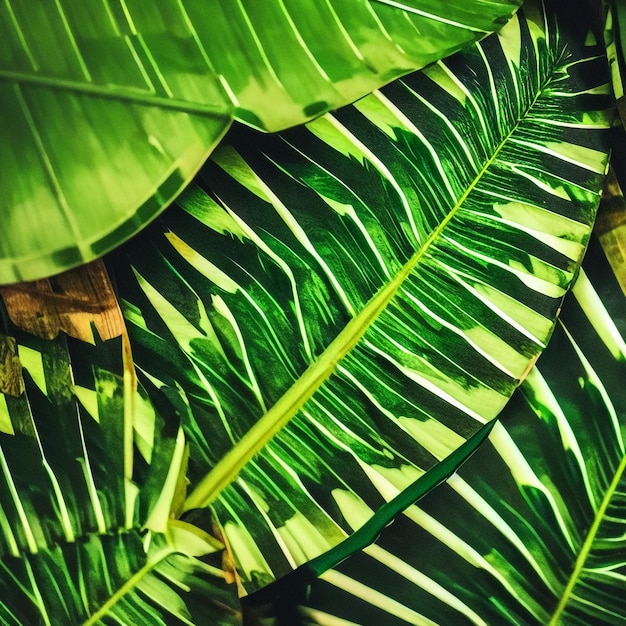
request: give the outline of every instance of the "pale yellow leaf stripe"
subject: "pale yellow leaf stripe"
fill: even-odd
[[[584,543],[579,553],[572,573],[562,595],[548,626],[556,626],[560,623],[560,618],[573,594],[573,590],[584,567],[587,558],[590,552],[600,526],[603,520],[610,502],[618,487],[626,468],[626,455],[622,460],[599,508],[592,525],[587,535]]]
[[[198,484],[186,500],[184,507],[185,511],[206,506],[216,498],[220,492],[230,484],[248,461],[264,447],[266,443],[286,425],[331,375],[340,361],[352,350],[397,293],[406,279],[455,215],[483,175],[497,157],[500,151],[514,131],[515,126],[497,148],[445,218],[431,234],[422,247],[415,253],[390,282],[386,284],[346,326],[319,357],[290,388],[250,429]]]

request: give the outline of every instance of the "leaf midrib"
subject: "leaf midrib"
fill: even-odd
[[[610,502],[617,489],[619,484],[626,469],[626,455],[624,455],[607,490],[590,528],[576,560],[572,573],[564,590],[560,600],[553,614],[548,626],[557,626],[559,618],[566,608],[591,549]]]
[[[106,617],[110,609],[124,596],[136,587],[139,582],[144,576],[148,574],[158,565],[177,551],[168,546],[156,554],[143,566],[138,570],[115,591],[81,626],[93,626],[99,622],[103,617]]]
[[[126,88],[109,84],[102,85],[39,75],[34,75],[6,70],[0,70],[0,80],[15,83],[20,86],[31,85],[58,91],[72,92],[97,99],[105,99],[172,110],[184,113],[207,117],[232,118],[234,108],[225,95],[223,105],[213,104],[206,104],[172,97],[168,97],[152,94],[146,90]]]
[[[396,294],[408,276],[448,225],[503,148],[533,107],[545,87],[545,81],[539,88],[533,99],[511,129],[503,138],[493,153],[447,215],[426,240],[423,245],[408,261],[390,282],[385,285],[345,327],[317,359],[283,395],[216,464],[196,486],[184,503],[183,512],[209,505],[235,478],[249,460],[265,446],[267,442],[287,424],[330,376],[337,365],[356,345]],[[558,63],[554,63],[549,76],[553,75]]]

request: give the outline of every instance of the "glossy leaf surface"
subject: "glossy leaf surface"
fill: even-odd
[[[112,259],[137,364],[150,397],[171,403],[169,412],[181,416],[190,444],[190,491],[185,510],[212,505],[236,558],[244,584],[253,590],[331,548],[496,417],[549,338],[562,298],[579,265],[594,217],[606,163],[608,88],[601,48],[571,21],[532,4],[502,31],[466,52],[401,80],[343,110],[277,136],[262,136],[247,128],[233,131],[173,208]]]
[[[597,245],[585,259],[591,278],[583,273],[564,307],[559,328],[537,365],[503,411],[488,440],[452,479],[406,510],[375,542],[332,569],[324,570],[324,558],[247,600],[251,611],[276,624],[422,624],[609,625],[626,623],[626,602],[623,591],[626,580],[626,472],[626,401],[623,384],[626,365],[626,301]]]
[[[32,4],[8,0],[0,8],[0,95],[3,123],[0,127],[0,233],[0,284],[46,277],[98,257],[135,234],[182,190],[236,117],[272,131],[290,126],[352,101],[400,75],[450,53],[503,25],[519,3],[506,0],[392,3],[360,0],[292,0],[287,2],[164,0],[156,4],[130,0],[119,2],[66,0]]]

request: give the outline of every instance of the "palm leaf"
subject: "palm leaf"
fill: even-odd
[[[510,16],[518,1],[495,0],[447,3],[445,8],[437,2],[328,1],[324,2],[213,2],[165,0],[154,6],[134,1],[115,3],[69,0],[32,6],[18,2],[4,2],[0,8],[0,94],[4,122],[0,137],[0,185],[4,208],[0,215],[0,232],[11,233],[0,245],[0,284],[49,276],[99,256],[133,235],[175,197],[217,144],[234,116],[271,130],[299,123],[352,101],[397,76],[446,55],[502,25]]]
[[[2,420],[1,447],[3,475],[3,554],[18,556],[22,551],[35,552],[59,541],[71,541],[93,532],[104,533],[114,528],[128,528],[133,522],[127,515],[127,505],[134,497],[129,481],[132,475],[132,425],[125,414],[125,406],[129,401],[129,387],[122,382],[129,374],[123,360],[122,336],[123,322],[102,268],[92,268],[80,272],[92,277],[92,284],[98,284],[99,290],[86,295],[82,301],[85,308],[99,300],[100,310],[110,321],[111,332],[103,343],[97,332],[86,340],[69,338],[55,328],[49,300],[71,303],[76,291],[73,284],[63,291],[49,291],[42,285],[21,293],[2,294],[9,300],[21,297],[39,300],[40,306],[33,310],[35,320],[50,320],[43,328],[31,328],[37,334],[21,331],[6,320],[2,337],[4,382],[0,402]],[[119,455],[109,458],[108,449],[119,449]]]
[[[176,424],[171,431],[163,430],[163,422],[141,387],[137,387],[122,317],[103,267],[98,263],[45,282],[1,289],[5,305],[0,343],[0,585],[1,589],[0,620],[3,624],[75,625],[103,613],[116,623],[170,624],[173,615],[184,623],[236,623],[240,621],[235,585],[228,585],[221,564],[223,545],[199,530],[170,521],[178,490],[176,478],[184,471],[184,437]],[[117,597],[131,580],[131,590]]]
[[[623,385],[626,363],[626,307],[622,293],[597,245],[584,261],[592,275],[581,274],[570,299],[566,301],[559,326],[546,352],[505,409],[487,441],[450,481],[410,507],[380,534],[380,538],[340,564],[328,554],[247,600],[250,612],[275,624],[512,624],[519,625],[552,624],[626,624],[626,602],[623,592],[626,576],[626,541],[623,530],[626,511],[626,451],[624,445],[626,407]]]
[[[190,445],[188,512],[211,505],[236,556],[244,585],[253,590],[338,544],[385,503],[433,469],[496,416],[548,340],[564,294],[576,271],[588,238],[606,165],[607,87],[601,48],[553,5],[530,5],[499,34],[452,58],[403,79],[341,111],[277,136],[262,136],[250,129],[234,129],[174,207],[112,259],[141,379],[154,403],[170,403],[162,413],[181,416]]]
[[[232,625],[241,623],[239,604],[232,585],[226,584],[217,553],[217,564],[178,552],[161,536],[153,536],[146,551],[147,538],[136,529],[123,533],[95,534],[84,537],[79,541],[55,546],[17,558],[4,559],[1,563],[0,588],[2,592],[0,615],[3,624],[17,626],[41,624],[59,626],[70,624],[148,624],[156,626],[175,624],[201,624]]]

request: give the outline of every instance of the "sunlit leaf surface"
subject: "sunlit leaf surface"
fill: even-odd
[[[503,25],[520,2],[512,0],[388,2],[357,0],[232,1],[161,0],[157,3],[123,0],[119,2],[71,0],[32,3],[8,0],[0,5],[0,96],[2,119],[0,130],[0,284],[50,276],[101,255],[136,233],[180,192],[219,141],[234,117],[270,130],[284,128],[353,101],[398,76],[447,55]]]
[[[180,415],[190,444],[188,512],[211,504],[249,590],[257,588],[336,545],[496,417],[549,338],[562,298],[579,265],[594,217],[605,168],[608,87],[601,47],[586,35],[586,26],[531,4],[501,32],[461,54],[398,81],[351,106],[299,128],[271,137],[238,127],[227,138],[175,206],[112,259],[141,381],[163,414]]]
[[[559,327],[537,365],[503,411],[488,440],[451,480],[405,510],[374,543],[328,570],[333,555],[327,555],[246,601],[251,614],[262,615],[270,624],[296,626],[300,624],[401,624],[604,625],[626,624],[626,537],[623,530],[626,523],[626,399],[623,381],[626,374],[626,301],[596,243],[583,264],[591,274],[582,273],[563,310]]]

